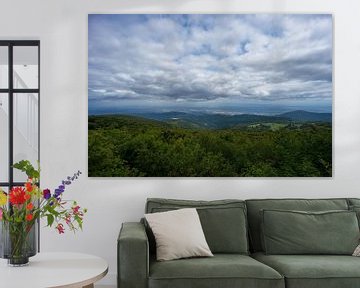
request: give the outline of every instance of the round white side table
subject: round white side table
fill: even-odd
[[[0,287],[13,288],[86,288],[94,288],[93,284],[105,276],[108,271],[108,265],[106,261],[99,257],[85,254],[64,252],[64,253],[56,252],[58,253],[39,253],[35,256],[30,258],[29,265],[21,267],[9,267],[5,259],[0,259]]]

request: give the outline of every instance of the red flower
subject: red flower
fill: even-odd
[[[59,234],[60,234],[64,233],[65,229],[64,230],[63,224],[59,223],[55,228],[57,229]]]
[[[27,203],[26,209],[29,210],[33,209],[34,207],[35,206],[31,203],[29,203],[28,205]]]
[[[9,198],[10,204],[15,205],[19,205],[24,204],[26,200],[25,195],[25,189],[22,187],[13,187],[10,192],[9,194]]]
[[[33,191],[33,187],[31,183],[30,182],[26,182],[28,183],[25,183],[26,190],[29,192],[32,192]]]
[[[26,214],[26,219],[27,221],[31,221],[33,219],[33,215],[32,214],[28,214],[27,216]]]
[[[24,197],[26,199],[24,200],[29,200],[31,197],[31,195],[27,193],[26,193]]]

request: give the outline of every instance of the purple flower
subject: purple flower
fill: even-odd
[[[50,198],[51,197],[51,193],[49,189],[44,189],[43,192],[43,196],[46,200]]]
[[[59,200],[60,196],[65,190],[66,186],[71,184],[74,180],[78,179],[78,176],[83,173],[79,170],[77,171],[79,172],[74,173],[73,177],[69,176],[65,179],[67,180],[62,180],[61,185],[59,185],[57,189],[55,189],[54,193],[54,197]]]
[[[60,189],[59,189],[55,189],[54,196],[56,198],[57,198],[65,191]]]

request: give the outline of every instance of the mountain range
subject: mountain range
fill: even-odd
[[[265,115],[247,114],[233,115],[219,114],[197,113],[173,112],[153,113],[143,113],[135,115],[136,116],[159,121],[186,128],[198,128],[221,129],[241,127],[254,124],[271,123],[285,124],[296,123],[332,123],[332,113],[319,113],[300,110],[296,110],[276,115]]]

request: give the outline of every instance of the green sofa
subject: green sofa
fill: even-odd
[[[289,240],[285,239],[284,245],[297,245],[296,255],[269,254],[264,251],[264,247],[276,249],[283,239],[276,243],[276,235],[263,235],[264,214],[267,210],[271,214],[267,223],[278,219],[276,213],[290,210],[295,213],[289,217],[286,215],[281,225],[298,217],[305,219],[304,228],[310,221],[328,221],[328,225],[338,225],[339,229],[356,230],[355,241],[358,242],[359,234],[357,215],[360,211],[360,199],[269,199],[200,201],[159,199],[147,199],[145,213],[152,213],[190,207],[197,208],[205,236],[214,257],[185,259],[160,262],[155,260],[156,250],[154,236],[143,220],[136,223],[123,223],[118,240],[118,288],[125,288],[268,288],[355,288],[360,287],[360,258],[342,252],[326,255],[323,250],[320,255],[308,254],[305,249],[303,256],[297,241],[298,236]],[[339,238],[325,243],[330,250],[342,245],[344,241]],[[349,246],[348,251],[353,248],[354,240],[350,239],[345,245]],[[332,216],[339,218],[340,223],[334,223]],[[295,211],[309,211],[301,215]],[[309,249],[317,249],[310,245]]]

